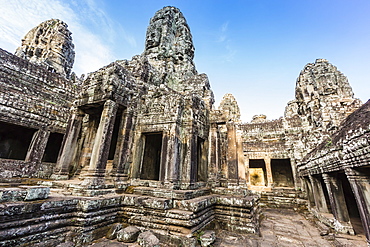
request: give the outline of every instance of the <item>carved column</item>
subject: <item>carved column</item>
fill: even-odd
[[[50,132],[45,130],[40,129],[34,133],[33,137],[28,150],[25,160],[27,162],[33,162],[40,163],[42,160],[45,150]]]
[[[311,207],[315,206],[315,201],[313,192],[312,185],[308,177],[304,177],[303,180],[304,180],[304,184],[306,189],[307,196],[308,198],[310,208]]]
[[[218,172],[220,169],[219,165],[220,161],[219,154],[219,140],[218,136],[217,125],[214,123],[211,125],[209,137],[209,144],[208,149],[209,147],[208,158],[209,162],[208,167],[208,182],[213,185],[215,186],[219,186],[218,181]]]
[[[265,165],[266,169],[267,181],[267,187],[273,187],[273,181],[271,165],[271,159],[269,158],[264,158]]]
[[[76,107],[71,107],[71,116],[69,120],[65,136],[64,136],[60,152],[57,161],[56,168],[54,169],[54,173],[51,178],[54,179],[68,179],[69,168],[74,158],[76,150],[78,139],[79,134],[81,129],[82,121],[84,114],[81,110]]]
[[[368,244],[370,247],[370,178],[369,174],[366,174],[357,170],[350,168],[346,168],[345,171],[356,200],[362,222],[365,232]]]
[[[238,171],[238,164],[237,147],[236,134],[236,130],[234,122],[228,122],[226,126],[227,126],[227,168],[228,184],[234,185],[238,185],[239,172]]]
[[[326,173],[322,174],[322,175],[328,191],[330,203],[334,217],[341,225],[341,230],[339,227],[335,230],[337,230],[344,233],[348,232],[348,231],[354,234],[353,230],[350,224],[350,219],[344,195],[342,184],[343,183],[339,180],[333,175],[325,174]]]
[[[117,152],[115,153],[114,164],[113,163],[114,170],[112,175],[115,176],[115,182],[124,181],[128,179],[128,169],[127,165],[132,141],[133,121],[133,112],[128,112],[124,117],[123,115],[120,125],[119,139],[117,145]]]
[[[190,166],[189,170],[190,172],[189,176],[190,174],[189,180],[190,178],[190,185],[189,183],[190,188],[195,185],[197,176],[197,137],[194,133],[194,127],[192,128],[193,130],[191,135],[190,144]]]
[[[314,198],[316,207],[319,212],[325,213],[329,213],[328,207],[326,201],[325,196],[322,185],[320,180],[311,175],[309,175],[313,191]]]
[[[236,141],[237,147],[236,151],[238,166],[238,179],[239,185],[247,186],[246,185],[246,179],[245,160],[243,150],[242,134],[241,131],[237,130],[236,133]]]
[[[107,100],[104,105],[98,129],[96,135],[90,160],[88,173],[84,179],[82,185],[95,186],[99,186],[104,184],[105,169],[109,153],[109,151],[114,124],[117,110],[117,104],[111,100]]]
[[[180,131],[177,123],[172,125],[169,135],[164,133],[162,145],[162,150],[160,178],[164,181],[165,186],[169,188],[177,187],[179,178],[180,166],[179,168],[180,160],[180,146],[181,144],[179,138]]]

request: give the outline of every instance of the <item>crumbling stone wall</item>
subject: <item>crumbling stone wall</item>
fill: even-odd
[[[41,163],[48,140],[50,133],[57,133],[64,134],[66,129],[68,119],[72,103],[75,98],[78,87],[76,82],[67,79],[49,71],[45,68],[31,63],[25,60],[0,49],[0,116],[1,122],[33,130],[34,133],[26,154],[23,160],[5,159],[0,160],[2,168],[0,174],[0,178],[23,177],[47,177],[51,175],[53,166]],[[5,125],[1,128],[6,131]],[[7,140],[2,139],[3,142]]]
[[[325,140],[307,155],[298,166],[298,171],[305,181],[309,198],[311,203],[311,210],[322,220],[338,231],[353,234],[362,230],[355,227],[356,219],[353,215],[354,209],[359,214],[363,227],[369,243],[369,219],[368,214],[370,207],[368,199],[370,195],[368,191],[369,179],[370,174],[368,166],[369,160],[369,112],[370,100],[356,111],[347,117],[339,127],[338,131]],[[334,217],[328,219],[324,214],[330,212]],[[318,181],[323,181],[324,186],[317,186]],[[346,188],[346,184],[349,184],[350,188]],[[325,199],[326,196],[329,200]]]

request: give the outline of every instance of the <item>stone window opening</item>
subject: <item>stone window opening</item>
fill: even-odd
[[[33,136],[37,130],[35,129],[25,127],[8,123],[0,122],[0,158],[8,159],[21,160],[25,160],[30,144],[32,140]]]
[[[162,132],[156,133],[148,133],[144,134],[144,149],[141,168],[140,179],[147,180],[154,180],[159,181],[160,168],[160,164],[162,149],[162,136],[163,136]]]
[[[45,150],[42,160],[42,162],[56,163],[57,161],[58,156],[62,143],[64,135],[59,133],[50,133],[47,144]]]
[[[271,166],[272,176],[274,184],[274,187],[294,187],[294,182],[292,169],[290,159],[271,159]]]
[[[249,162],[249,176],[251,185],[258,186],[267,186],[267,178],[266,165],[264,160],[262,159],[250,159]]]

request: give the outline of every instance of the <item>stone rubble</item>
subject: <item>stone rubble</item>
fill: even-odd
[[[117,236],[117,240],[121,242],[129,243],[134,242],[138,240],[138,237],[140,233],[140,231],[137,227],[133,226],[129,226],[123,229],[118,231]]]
[[[157,247],[161,246],[159,244],[160,242],[158,238],[150,231],[146,231],[141,233],[140,233],[137,240],[140,246],[147,247]]]

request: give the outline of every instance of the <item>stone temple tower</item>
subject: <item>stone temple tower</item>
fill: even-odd
[[[68,25],[62,21],[55,19],[51,19],[40,24],[28,32],[22,40],[22,45],[16,49],[15,55],[28,60],[33,63],[45,66],[49,68],[49,70],[54,71],[68,78],[70,76],[74,61],[75,56],[74,47],[72,40],[71,33],[68,29]]]

